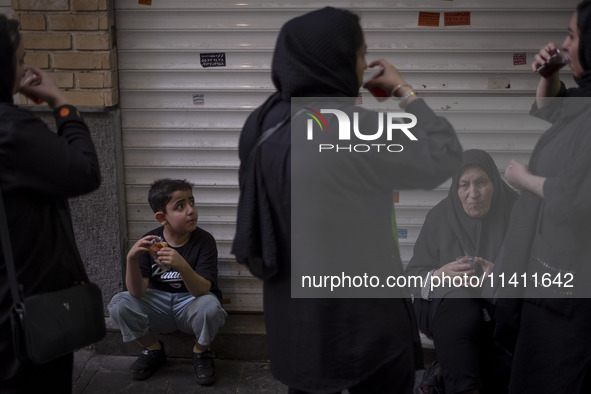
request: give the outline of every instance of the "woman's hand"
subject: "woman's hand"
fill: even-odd
[[[525,190],[525,180],[530,173],[527,167],[523,164],[514,160],[511,160],[510,164],[506,167],[505,172],[505,177],[508,183],[514,188],[518,190]]]
[[[548,101],[546,98],[551,97],[556,97],[560,90],[560,83],[559,72],[555,72],[547,78],[541,77],[536,92],[536,100],[538,108],[544,107]],[[557,49],[554,43],[550,42],[539,51],[534,57],[534,61],[531,65],[532,71],[537,72],[538,68],[544,64],[547,60],[551,58],[551,53]]]
[[[476,285],[469,279],[475,275],[476,275],[476,271],[471,264],[467,262],[469,256],[465,256],[447,264],[435,271],[431,274],[440,278],[444,276],[452,278],[458,276],[465,278],[464,286],[468,287]],[[484,283],[484,279],[488,277],[492,272],[495,264],[481,257],[475,257],[474,261],[482,267],[483,273],[478,277],[480,286]]]
[[[481,287],[487,277],[488,279],[489,277],[492,273],[494,268],[494,263],[491,262],[481,257],[475,257],[475,261],[482,267],[483,271],[483,273],[480,278],[480,281]]]
[[[465,275],[469,277],[475,274],[475,272],[470,263],[466,263],[467,256],[455,261],[451,262],[434,271],[432,275],[437,277],[443,278],[444,275],[448,277],[463,276]]]
[[[370,68],[379,66],[379,70],[374,74],[370,80],[364,83],[363,87],[369,90],[370,88],[378,87],[389,93],[394,95],[397,97],[401,97],[408,91],[412,89],[405,81],[398,70],[392,65],[384,59],[379,59],[372,62],[367,66]],[[396,88],[399,88],[394,92],[392,91]]]
[[[19,89],[19,92],[27,96],[37,97],[46,102],[53,109],[54,109],[60,106],[70,104],[69,100],[65,96],[62,90],[60,90],[56,83],[48,74],[36,67],[27,66],[25,70],[35,75],[35,77],[30,84],[27,84]]]
[[[551,58],[553,52],[557,49],[554,43],[550,42],[539,51],[534,57],[534,61],[531,65],[532,71],[537,72],[538,68],[545,64],[545,62]]]
[[[512,159],[510,163],[505,170],[505,177],[510,185],[516,189],[521,191],[526,190],[537,195],[542,198],[544,198],[544,184],[547,178],[532,174],[526,166]]]

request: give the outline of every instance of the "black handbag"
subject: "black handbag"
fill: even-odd
[[[102,295],[98,286],[90,282],[80,283],[65,289],[32,295],[23,299],[18,289],[15,269],[3,198],[0,191],[0,238],[4,255],[13,302],[11,317],[13,340],[15,351],[19,359],[41,364],[96,342],[103,338],[106,333]],[[64,227],[75,252],[80,271],[86,273],[75,244],[73,231],[67,220],[65,212],[60,208],[60,221]]]

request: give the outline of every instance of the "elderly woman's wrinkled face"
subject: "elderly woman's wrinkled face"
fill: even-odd
[[[467,166],[460,176],[458,182],[458,196],[466,213],[471,217],[476,218],[482,218],[489,212],[494,191],[494,186],[487,174],[480,166]]]

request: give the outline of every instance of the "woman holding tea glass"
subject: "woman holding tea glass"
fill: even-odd
[[[434,340],[436,356],[440,364],[446,393],[482,392],[502,393],[507,381],[508,360],[492,346],[492,304],[479,296],[483,287],[478,285],[492,272],[493,264],[503,242],[512,207],[517,195],[500,177],[499,171],[492,158],[487,152],[476,149],[464,151],[460,171],[453,177],[448,196],[429,211],[415,245],[413,255],[406,269],[406,275],[423,277],[423,287],[415,289],[413,303],[421,331]],[[451,278],[452,285],[443,285],[443,277]]]
[[[531,113],[551,124],[536,144],[527,166],[512,159],[505,172],[507,181],[522,193],[515,205],[508,230],[503,258],[504,274],[527,278],[527,283],[517,288],[501,288],[497,306],[495,337],[514,355],[510,387],[510,393],[591,393],[591,272],[591,153],[591,53],[591,1],[587,0],[579,4],[569,23],[567,36],[562,44],[562,50],[568,57],[568,64],[573,73],[577,87],[566,89],[557,72],[540,78],[535,101]],[[550,42],[538,53],[532,66],[534,71],[547,62],[557,47]]]

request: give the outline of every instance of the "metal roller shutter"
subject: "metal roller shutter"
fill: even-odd
[[[502,170],[510,158],[526,160],[544,125],[532,122],[527,116],[538,80],[529,67],[535,53],[549,40],[561,44],[577,0],[557,0],[437,1],[433,0],[303,1],[153,0],[150,6],[138,4],[138,0],[119,0],[115,2],[129,240],[132,244],[145,232],[156,225],[146,199],[149,184],[159,177],[185,178],[195,184],[201,227],[211,232],[217,240],[220,256],[220,286],[231,302],[224,307],[232,311],[262,311],[261,285],[230,254],[238,195],[237,171],[238,167],[237,145],[240,129],[248,114],[273,92],[270,76],[270,63],[277,33],[285,21],[308,11],[328,5],[351,9],[360,14],[368,48],[367,60],[384,57],[399,68],[407,80],[433,107],[453,123],[465,148],[479,147],[490,152]],[[447,194],[448,182],[433,191],[402,191],[396,207],[402,258],[407,262],[427,211]]]

